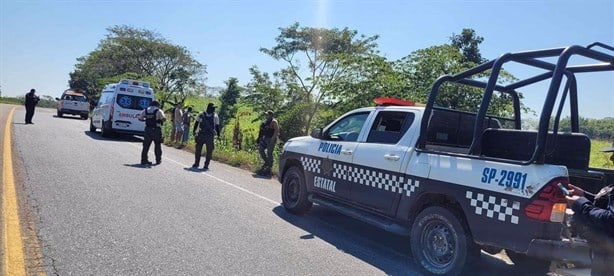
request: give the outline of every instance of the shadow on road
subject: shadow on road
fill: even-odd
[[[56,115],[51,116],[55,118],[66,119],[83,120],[80,116],[76,115],[72,116],[67,115],[63,115],[62,117],[60,117]],[[86,120],[88,119],[84,119]]]
[[[134,164],[124,164],[124,166],[136,168],[151,168],[156,165],[145,165],[138,163]]]
[[[84,131],[84,134],[89,137],[95,140],[110,141],[118,141],[137,142],[141,142],[144,140],[143,139],[137,136],[132,135],[120,134],[115,134],[114,136],[110,137],[102,137],[101,133],[98,132]]]
[[[305,235],[297,236],[296,239],[309,240],[318,238],[330,244],[338,249],[359,259],[379,269],[388,275],[421,275],[418,267],[413,261],[411,253],[409,237],[396,235],[351,218],[320,206],[314,205],[312,209],[304,215],[298,216],[286,212],[282,206],[275,207],[272,211],[279,217],[289,223],[309,233]],[[542,274],[535,274],[528,270],[507,263],[503,260],[495,256],[482,251],[478,259],[469,263],[461,275],[483,276],[490,275],[505,276],[528,275],[544,275]]]

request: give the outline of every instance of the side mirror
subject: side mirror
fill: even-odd
[[[316,128],[312,129],[310,136],[317,139],[321,139],[322,133],[322,129],[320,128]]]
[[[56,97],[55,99],[56,101],[60,101],[60,98]]]

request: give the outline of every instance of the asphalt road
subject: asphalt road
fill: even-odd
[[[13,134],[13,156],[25,229],[34,233],[36,239],[28,244],[29,272],[38,271],[53,275],[413,275],[419,274],[416,265],[412,262],[408,238],[394,235],[317,206],[303,217],[287,214],[280,205],[280,183],[275,179],[259,178],[243,170],[212,161],[209,171],[192,170],[193,155],[188,152],[163,146],[163,163],[157,166],[146,167],[140,166],[141,139],[129,136],[109,139],[88,131],[89,121],[72,117],[58,118],[52,109],[37,109],[31,126],[23,124],[24,107],[17,107],[11,127]],[[479,263],[473,264],[472,275],[524,275],[529,274],[502,258],[483,253]],[[0,105],[0,119],[3,126],[11,106]],[[154,160],[152,147],[149,160]]]

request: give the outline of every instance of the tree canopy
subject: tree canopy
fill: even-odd
[[[95,50],[83,57],[78,58],[74,71],[70,74],[69,87],[74,88],[80,88],[88,91],[92,94],[98,94],[105,85],[126,77],[150,81],[157,94],[157,98],[164,102],[174,99],[176,102],[185,99],[188,95],[202,90],[206,69],[204,65],[194,59],[189,50],[182,46],[176,45],[168,41],[159,34],[149,30],[135,28],[128,26],[114,26],[107,29],[108,33]]]

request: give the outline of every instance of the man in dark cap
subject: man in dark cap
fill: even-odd
[[[194,124],[193,131],[196,143],[195,148],[195,162],[192,166],[193,169],[199,167],[203,144],[206,146],[206,157],[203,169],[208,171],[211,158],[212,160],[212,155],[214,148],[214,137],[217,133],[218,139],[220,136],[220,125],[219,118],[215,111],[216,106],[212,103],[208,103],[206,110],[198,115]]]
[[[32,119],[34,115],[35,111],[35,107],[39,101],[39,97],[35,94],[35,89],[31,89],[30,92],[25,95],[25,106],[26,110],[25,119],[25,124],[33,124]]]
[[[145,130],[144,134],[143,147],[141,155],[141,165],[150,165],[153,163],[148,160],[148,152],[152,142],[153,141],[155,145],[154,151],[156,159],[156,164],[160,164],[162,160],[162,148],[161,150],[162,136],[161,127],[165,120],[164,114],[160,108],[160,104],[156,101],[152,101],[149,107],[143,110],[139,115],[139,121],[145,121]]]
[[[614,183],[603,188],[596,194],[589,193],[578,187],[571,184],[568,184],[570,195],[566,196],[568,205],[574,212],[574,221],[580,225],[580,236],[586,239],[589,243],[591,250],[591,275],[611,275],[614,271]],[[612,152],[610,159],[614,163],[614,144],[609,148],[601,149],[602,152]]]
[[[257,174],[266,176],[271,175],[271,171],[273,163],[273,152],[279,133],[279,126],[278,122],[274,117],[274,113],[271,109],[265,112],[266,117],[264,122],[260,126],[257,142],[259,146],[259,151],[260,155],[264,162],[260,170],[257,171]]]

